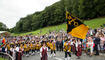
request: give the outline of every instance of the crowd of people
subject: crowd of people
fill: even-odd
[[[88,33],[87,34],[86,39],[81,39],[74,37],[69,34],[68,35],[65,31],[61,30],[59,32],[53,31],[54,32],[49,32],[49,34],[47,34],[39,36],[28,35],[24,36],[13,36],[5,37],[1,37],[1,40],[5,39],[6,41],[7,42],[2,42],[2,45],[0,47],[1,52],[7,53],[11,55],[12,57],[13,55],[13,59],[16,60],[21,60],[23,55],[26,56],[36,55],[34,54],[37,52],[39,52],[41,57],[41,60],[48,60],[47,58],[48,56],[52,57],[54,56],[55,58],[56,54],[56,50],[57,51],[65,52],[65,60],[70,60],[73,53],[74,54],[77,56],[77,59],[80,59],[80,57],[82,54],[82,52],[87,53],[85,54],[90,56],[90,57],[94,55],[99,55],[99,52],[104,53],[105,53],[105,26],[104,28],[94,29],[89,29]],[[49,56],[48,54],[48,50],[49,51],[51,52]]]

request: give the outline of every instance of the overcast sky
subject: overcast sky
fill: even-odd
[[[26,15],[31,14],[35,12],[36,11],[40,11],[44,10],[45,7],[51,5],[56,2],[60,0],[0,0],[0,22],[2,22],[7,25],[8,28],[11,28],[15,26],[17,21],[20,21],[18,20],[22,17],[28,16]]]

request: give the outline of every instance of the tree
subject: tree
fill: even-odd
[[[4,23],[0,22],[0,31],[7,31],[8,29],[6,25]]]
[[[80,0],[79,3],[80,4],[79,7],[79,17],[83,19],[87,19],[94,18],[96,14],[96,12],[94,8],[94,0]]]
[[[73,15],[78,17],[79,15],[79,9],[78,11],[79,7],[79,0],[72,0],[72,13]]]

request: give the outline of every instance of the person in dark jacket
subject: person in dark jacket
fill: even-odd
[[[5,47],[2,47],[2,52],[6,53],[5,52]]]
[[[59,41],[57,39],[56,44],[57,51],[59,51]]]
[[[62,39],[59,43],[60,52],[61,51],[63,51],[63,41]]]
[[[98,46],[99,44],[100,46],[100,38],[99,37],[95,37],[94,44],[95,42],[95,46],[94,49],[96,52],[95,56],[96,55],[99,55]]]

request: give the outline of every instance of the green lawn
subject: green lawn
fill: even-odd
[[[6,60],[8,59],[1,58],[0,56],[0,60]]]
[[[96,28],[101,27],[99,26],[105,24],[105,18],[95,18],[97,19],[93,19],[89,21],[87,21],[83,22],[91,28]]]
[[[40,35],[48,33],[49,29],[51,31],[57,30],[55,31],[58,31],[62,29],[66,31],[66,23],[61,24],[56,26],[51,26],[40,29],[35,31],[25,33],[15,34],[17,33],[12,33],[12,35],[17,36],[19,35],[20,36],[26,35],[31,33],[33,35],[39,35],[41,34],[37,34],[41,31],[43,31],[40,33],[42,34]],[[105,18],[95,18],[97,19],[93,19],[86,21],[84,21],[84,24],[88,25],[89,27],[94,29],[95,28],[101,27],[99,26],[102,25],[105,23]]]

